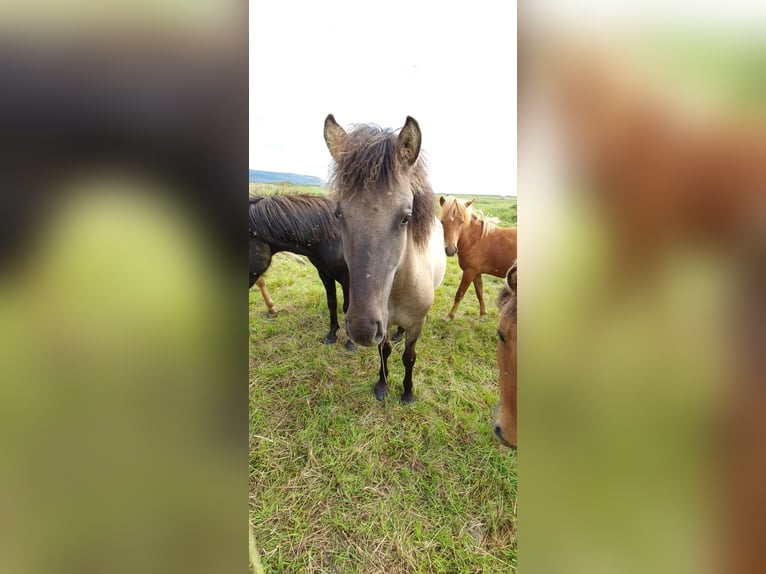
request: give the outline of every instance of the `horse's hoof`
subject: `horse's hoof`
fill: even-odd
[[[487,320],[487,316],[485,315],[480,315],[478,319],[479,322],[485,322]]]
[[[331,345],[336,343],[337,341],[337,336],[333,336],[327,335],[322,341],[323,344],[327,345]]]
[[[277,317],[278,313],[275,311],[268,311],[267,316],[269,318],[273,318]]]
[[[380,388],[376,385],[374,389],[375,398],[379,401],[383,401],[385,398],[387,393],[387,389],[385,388]]]
[[[448,315],[444,317],[445,322],[446,321],[450,321],[453,320],[454,316],[448,314]]]
[[[402,404],[408,404],[413,403],[415,399],[414,394],[410,392],[411,393],[403,393],[400,400]]]
[[[355,351],[356,349],[356,347],[352,341],[348,340],[347,341],[345,345],[345,349],[350,352]]]

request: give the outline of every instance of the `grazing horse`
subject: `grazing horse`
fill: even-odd
[[[494,409],[492,425],[494,436],[502,443],[513,448],[517,447],[517,275],[517,265],[515,261],[511,268],[507,271],[504,288],[498,301],[500,312],[496,351],[499,373],[500,401]]]
[[[417,122],[409,116],[400,132],[371,125],[360,125],[348,132],[340,126],[332,115],[327,115],[324,126],[324,137],[334,163],[330,179],[336,202],[336,216],[340,222],[344,256],[349,268],[349,306],[345,318],[347,335],[361,346],[378,346],[381,360],[379,378],[374,388],[376,399],[384,400],[388,387],[387,359],[392,352],[387,333],[388,324],[394,324],[404,329],[405,347],[402,358],[405,368],[402,403],[414,401],[412,373],[416,358],[415,347],[434,299],[434,291],[441,284],[446,268],[446,260],[442,248],[441,230],[435,215],[435,200],[420,153],[421,132]]]
[[[471,207],[474,200],[464,202],[452,196],[439,198],[441,207],[439,217],[443,227],[446,254],[451,257],[457,254],[459,264],[463,272],[461,281],[454,299],[454,303],[446,318],[450,320],[454,318],[457,309],[470,283],[473,282],[480,307],[480,318],[487,314],[483,294],[482,272],[498,277],[503,277],[516,258],[517,252],[517,228],[506,228],[497,226],[482,215],[474,212]]]
[[[341,285],[344,299],[343,310],[347,311],[349,277],[343,254],[339,225],[334,215],[334,203],[327,195],[286,194],[269,196],[250,196],[249,207],[250,249],[250,287],[268,269],[273,253],[286,251],[306,256],[315,267],[325,288],[330,320],[330,329],[322,341],[325,345],[336,343],[338,330],[336,281]],[[354,344],[347,340],[346,349],[354,350]]]

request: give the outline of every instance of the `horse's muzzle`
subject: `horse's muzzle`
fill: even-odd
[[[346,333],[348,338],[358,345],[367,347],[376,346],[382,341],[386,333],[385,326],[381,320],[363,318],[360,320],[349,319],[348,314],[345,319]]]
[[[504,445],[515,449],[515,445],[510,442],[504,437],[503,432],[501,425],[497,423],[498,414],[500,407],[500,402],[494,408],[493,412],[492,421],[492,429],[493,435],[500,443]]]
[[[445,251],[446,255],[451,257],[452,256],[456,255],[458,251],[457,246],[447,246],[446,248],[445,246]]]

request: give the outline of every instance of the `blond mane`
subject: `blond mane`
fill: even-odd
[[[448,218],[453,218],[458,217],[467,222],[472,221],[472,215],[476,215],[478,220],[482,222],[481,239],[490,234],[495,232],[497,224],[500,221],[494,217],[485,216],[481,210],[475,210],[470,206],[466,206],[464,202],[453,196],[446,196],[439,215],[439,219],[443,222]]]

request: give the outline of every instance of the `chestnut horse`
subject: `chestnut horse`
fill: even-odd
[[[500,312],[496,351],[499,373],[500,401],[494,410],[492,425],[494,436],[502,443],[513,448],[517,447],[517,274],[517,264],[515,261],[511,268],[507,271],[504,288],[498,301]]]
[[[517,252],[517,228],[507,228],[497,226],[482,215],[474,212],[471,207],[474,200],[464,202],[452,196],[439,198],[441,208],[439,217],[443,227],[446,254],[451,257],[457,254],[459,264],[463,272],[461,281],[454,299],[454,303],[446,318],[450,320],[454,318],[457,309],[470,283],[473,282],[480,307],[480,318],[487,314],[483,294],[482,272],[498,277],[503,277],[516,258]]]
[[[387,335],[388,324],[396,324],[404,330],[405,348],[402,359],[405,367],[402,403],[414,401],[412,373],[416,358],[415,347],[434,299],[434,291],[441,283],[446,267],[440,227],[435,216],[435,199],[420,156],[421,132],[417,122],[409,116],[399,133],[372,125],[360,125],[347,132],[328,114],[324,127],[324,138],[334,161],[330,179],[336,202],[336,216],[340,222],[344,256],[349,270],[349,304],[345,318],[347,335],[356,343],[363,346],[378,346],[380,355],[379,379],[374,388],[376,399],[384,400],[388,387],[387,360],[392,350]]]

